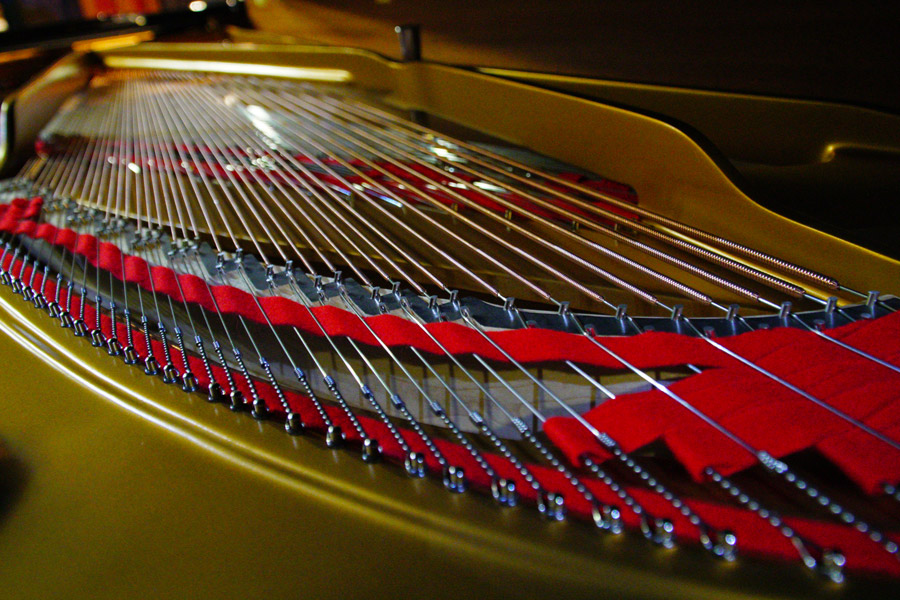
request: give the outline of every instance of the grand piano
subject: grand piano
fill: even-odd
[[[765,4],[743,8],[662,3],[489,2],[466,8],[436,2],[251,0],[245,21],[220,42],[209,31],[165,36],[152,16],[69,43],[57,35],[49,65],[8,95],[2,109],[0,208],[0,375],[5,387],[0,414],[0,578],[10,597],[691,597],[883,597],[897,593],[900,574],[900,357],[897,222],[889,217],[899,187],[900,124],[892,50],[895,15],[849,6],[791,8]]]

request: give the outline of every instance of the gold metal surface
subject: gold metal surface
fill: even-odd
[[[480,72],[547,87],[666,116],[688,124],[700,131],[725,155],[736,160],[783,166],[833,161],[838,152],[854,149],[890,155],[900,153],[900,117],[880,111],[837,103],[680,88],[504,69],[484,68]]]
[[[45,124],[70,96],[88,83],[91,56],[81,53],[74,53],[59,60],[16,92],[4,99],[0,108],[0,175],[5,176],[11,175],[24,157],[31,154],[34,141]]]
[[[40,55],[40,50],[33,48],[26,48],[18,50],[8,51],[0,53],[0,64],[2,64],[30,59]]]
[[[95,39],[81,40],[73,42],[71,47],[73,51],[78,52],[101,51],[116,48],[132,46],[136,44],[149,41],[154,39],[155,35],[153,31],[147,30],[134,33],[119,35],[108,36]]]

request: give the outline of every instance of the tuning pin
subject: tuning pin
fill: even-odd
[[[243,393],[239,390],[235,389],[229,394],[230,402],[229,408],[233,411],[237,412],[243,409],[245,403]]]
[[[621,512],[616,505],[595,505],[592,510],[592,514],[595,524],[602,529],[616,535],[621,534],[624,530],[624,524]]]
[[[144,371],[145,374],[153,376],[159,374],[160,370],[160,366],[158,361],[152,355],[147,357],[144,361],[145,368]]]
[[[83,337],[88,335],[88,328],[86,324],[82,319],[78,319],[73,322],[72,326],[74,330],[74,335],[78,337]],[[71,319],[71,317],[68,318]]]
[[[107,348],[109,356],[120,356],[123,351],[121,344],[116,338],[112,337],[107,341]]]
[[[294,435],[302,433],[305,427],[305,426],[299,413],[290,412],[286,414],[285,429],[289,434]]]
[[[175,366],[171,363],[167,363],[162,369],[162,378],[163,382],[169,384],[176,383],[179,378],[179,373]]]
[[[655,543],[665,548],[672,548],[675,546],[674,525],[669,519],[657,518],[654,522],[651,531],[650,539]]]
[[[381,454],[381,448],[377,441],[374,438],[368,437],[363,441],[362,448],[362,457],[365,462],[370,463],[377,461]]]
[[[494,478],[491,483],[492,495],[497,502],[503,506],[507,506],[511,507],[518,505],[518,493],[516,489],[516,485],[514,481],[503,478]]]
[[[268,408],[265,402],[262,398],[257,398],[252,401],[251,413],[254,418],[259,419],[265,419],[268,413]]]
[[[208,393],[207,400],[212,403],[213,402],[220,402],[224,401],[227,397],[221,385],[217,382],[212,382],[208,387]]]
[[[737,556],[737,537],[732,531],[724,530],[716,533],[715,538],[715,543],[713,552],[722,559],[730,562],[735,560]]]
[[[344,436],[341,427],[334,425],[330,425],[326,430],[325,438],[326,444],[330,449],[338,446],[344,441]]]
[[[90,331],[91,345],[95,347],[100,347],[106,345],[106,341],[105,337],[103,333],[100,329],[95,329]]]
[[[34,307],[40,310],[46,309],[48,305],[46,299],[42,293],[35,294],[33,301]]]
[[[618,535],[625,531],[625,522],[622,518],[622,511],[614,504],[604,504],[600,509],[600,513],[602,520],[600,526],[614,535]],[[594,517],[594,521],[597,522],[597,513],[595,508]]]
[[[420,478],[425,477],[426,473],[426,466],[424,454],[419,452],[411,452],[407,454],[404,463],[405,468],[409,476]]]
[[[551,492],[545,492],[539,495],[538,508],[539,512],[549,520],[558,521],[564,520],[566,513],[565,502],[562,494]]]
[[[465,472],[463,468],[451,465],[444,470],[443,481],[446,488],[450,491],[456,493],[463,493],[467,487]]]
[[[123,348],[123,355],[125,364],[130,365],[134,365],[140,363],[140,358],[134,346],[130,345]]]
[[[823,551],[819,566],[820,572],[831,581],[835,583],[840,583],[844,581],[844,577],[843,568],[846,563],[846,557],[838,549],[832,549]]]
[[[186,370],[183,374],[181,378],[182,382],[182,390],[187,393],[192,393],[198,390],[199,385],[197,378],[192,371]]]

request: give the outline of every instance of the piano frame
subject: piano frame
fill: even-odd
[[[409,479],[399,468],[367,465],[349,452],[327,449],[319,439],[287,436],[277,423],[255,421],[110,360],[106,352],[73,339],[46,316],[38,316],[6,287],[0,288],[0,350],[4,387],[2,434],[9,454],[3,461],[5,491],[0,563],[4,581],[16,583],[20,597],[99,596],[153,596],[384,597],[427,592],[430,597],[585,597],[698,598],[872,596],[884,591],[884,582],[854,576],[837,590],[815,578],[802,565],[743,558],[732,564],[715,562],[700,547],[655,548],[634,531],[617,538],[580,522],[547,523],[531,508],[499,509],[479,494],[449,495],[436,479]],[[699,143],[673,125],[635,112],[471,70],[424,62],[398,63],[362,50],[305,46],[150,44],[76,55],[61,60],[2,105],[3,157],[8,167],[67,97],[86,83],[95,66],[203,70],[303,78],[339,77],[354,85],[381,91],[396,107],[429,112],[633,186],[643,206],[832,274],[853,287],[878,286],[889,293],[898,280],[900,263],[780,217],[750,200]]]

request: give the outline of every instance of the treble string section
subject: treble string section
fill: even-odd
[[[243,317],[238,314],[238,318],[245,330],[260,359],[260,365],[265,371],[279,399],[286,411],[287,415],[286,427],[293,432],[299,432],[303,425],[298,414],[292,411],[277,381],[269,363],[262,355]],[[343,439],[343,435],[338,427],[334,426],[324,410],[318,402],[313,393],[311,397],[317,405],[326,425],[326,441],[331,445],[335,445]],[[217,247],[220,259],[217,265],[216,270],[219,278],[225,283],[224,262],[222,248]],[[255,414],[262,416],[264,408],[263,400],[257,396],[254,400]],[[305,374],[298,368],[288,352],[289,359],[295,367],[295,372],[303,385],[306,381]],[[208,290],[221,321],[224,327],[224,322],[212,289],[207,283]],[[355,416],[349,410],[349,406],[344,404],[351,420],[362,432],[362,428]],[[236,214],[242,219],[240,208],[233,205],[234,199],[229,196],[228,200],[233,206]],[[236,352],[235,357],[240,362],[240,353],[233,339],[229,339]],[[241,261],[236,261],[242,274],[245,275]],[[194,258],[202,272],[202,267],[195,253]],[[232,240],[237,248],[239,243],[237,239],[232,236]],[[283,349],[287,352],[286,348],[279,338],[278,339]],[[245,378],[249,377],[249,373],[244,369]],[[306,383],[307,393],[312,392]],[[371,442],[365,446],[374,447]],[[363,431],[364,440],[368,438]],[[218,177],[217,172],[213,177]],[[211,152],[215,150],[206,149]],[[208,159],[210,154],[206,154]],[[264,259],[265,254],[261,254]],[[273,329],[273,333],[278,334]],[[206,281],[204,272],[204,281]]]
[[[389,393],[393,406],[400,411],[423,440],[444,471],[444,481],[448,488],[454,491],[461,491],[465,488],[464,471],[459,467],[449,465],[436,446],[415,419],[399,395],[389,388],[377,372],[371,361],[357,344],[350,340],[356,352],[375,374],[379,381]],[[365,385],[316,317],[310,309],[310,314],[323,334],[332,345],[333,351],[339,356],[359,385],[364,395],[371,403],[374,398],[370,390]],[[409,474],[424,475],[424,459],[420,454],[408,452],[408,448],[404,442],[398,440],[406,455],[405,465]],[[434,401],[429,398],[427,393],[409,373],[405,366],[384,346],[389,356],[400,368],[423,396],[427,398],[431,407],[436,409],[436,414],[446,420],[446,414]],[[468,440],[464,438],[458,428],[453,424],[454,434],[461,438],[464,446],[469,450],[491,479],[495,481],[495,474]],[[309,303],[297,287],[292,269],[288,268],[290,283],[298,299],[309,309]],[[383,411],[377,411],[393,433],[397,433]],[[342,298],[349,303],[349,308],[356,308],[343,293]],[[303,341],[302,335],[296,330],[299,338]],[[273,292],[275,285],[269,285]],[[320,296],[319,301],[324,302]],[[326,375],[326,381],[330,376]]]
[[[391,400],[395,407],[412,423],[414,428],[426,442],[426,443],[434,454],[437,449],[433,444],[429,443],[427,436],[423,436],[424,432],[418,425],[414,418],[413,419],[406,406],[396,393],[394,393],[389,389]],[[401,369],[414,384],[417,388],[419,392],[427,397],[427,394],[409,373],[405,366],[399,361],[396,358],[387,346],[382,344],[385,350],[394,362],[394,363],[399,365]],[[375,373],[374,367],[369,359],[362,351],[357,344],[350,339],[350,343],[353,344],[354,348],[360,356]],[[349,308],[355,311],[356,307],[346,294],[346,291],[342,288],[341,296]],[[370,391],[364,388],[363,391],[367,396],[371,398]],[[440,463],[441,463],[443,467],[444,461],[440,458],[440,454],[436,454]],[[379,377],[379,380],[385,388],[386,387],[383,380]],[[325,332],[323,327],[323,332],[326,336],[328,332]],[[385,420],[385,422],[389,424],[389,421]],[[459,473],[458,468],[455,473]],[[367,242],[372,243],[368,239]],[[297,293],[299,297],[301,294]]]
[[[846,291],[864,297],[865,295],[845,287],[833,278],[723,237],[706,232],[638,205],[627,202],[608,193],[534,167],[485,147],[453,138],[433,129],[398,117],[370,104],[351,97],[333,98],[344,109],[351,106],[371,117],[393,126],[416,132],[421,138],[434,139],[436,143],[459,151],[467,157],[480,157],[484,162],[499,165],[505,177],[520,177],[519,182],[532,186],[554,196],[565,190],[564,200],[572,202],[574,193],[599,201],[601,205],[590,203],[574,203],[579,208],[609,219],[616,214],[602,207],[609,206],[640,217],[659,226],[658,234],[667,238],[676,238],[665,229],[697,241],[743,257],[750,263],[756,262],[816,284],[826,289]],[[283,82],[277,85],[291,87],[291,83]],[[557,187],[543,185],[540,180]],[[720,257],[725,258],[724,254],[717,253]]]
[[[252,398],[248,402],[239,388],[212,326],[203,308],[199,308],[211,337],[214,350],[224,370],[229,389],[227,393],[232,410],[241,410],[249,403],[255,417],[262,418],[267,412],[243,359],[243,354],[236,343],[207,278],[204,272],[202,278],[206,286],[214,310],[231,349],[236,368],[244,378]],[[144,94],[147,103],[140,106],[151,116],[145,120],[166,134],[169,140],[153,139],[150,148],[164,148],[171,144],[180,149],[185,147],[190,154],[193,144],[184,137],[179,138],[174,135],[180,132],[178,125],[166,111],[161,99]],[[195,342],[210,379],[208,390],[208,399],[213,402],[223,399],[224,390],[214,375],[201,338],[195,331]],[[157,203],[157,218],[160,223],[170,223],[173,247],[167,255],[167,259],[173,267],[177,266],[176,233],[171,207],[164,218],[161,209]],[[166,206],[170,207],[169,201],[175,205],[177,215],[183,216],[180,198],[184,197],[183,189],[176,188],[175,178],[170,171],[166,178],[169,184],[169,191],[165,193]],[[183,153],[180,162],[176,163],[170,151],[167,161],[161,159],[158,152],[154,157],[154,170],[172,171],[176,164],[181,164],[187,172],[192,163],[186,162]],[[198,171],[207,190],[212,191],[214,187],[202,171]],[[182,355],[185,368],[190,369],[186,349]],[[188,171],[188,178],[197,192],[197,187]],[[192,212],[188,212],[192,224],[196,221]],[[212,239],[218,246],[218,239],[214,234]],[[178,289],[183,294],[183,290],[178,280]],[[187,378],[192,381],[194,377],[192,373]],[[183,217],[180,226],[185,227]],[[188,244],[193,249],[197,245]],[[193,241],[186,237],[185,242]],[[180,342],[183,347],[183,337]]]
[[[201,191],[190,176],[192,165],[199,164],[194,141],[186,137],[186,131],[190,131],[164,101],[164,96],[144,93],[142,97],[147,101],[141,107],[149,111],[154,126],[167,136],[169,142],[157,140],[152,146],[165,148],[170,143],[178,150],[180,161],[176,163],[170,151],[167,161],[160,161],[158,154],[155,160],[156,169],[173,170],[179,164],[187,173],[188,180],[197,192]],[[249,403],[253,416],[263,418],[267,412],[264,400],[260,396],[244,361],[243,354],[236,343],[209,282],[207,273],[203,272],[201,278],[206,286],[212,305],[228,341],[237,371],[241,373],[251,396],[247,401],[239,388],[220,345],[202,307],[198,309],[203,315],[213,341],[213,348],[223,367],[230,390],[228,394],[231,410],[240,410]],[[179,194],[170,172],[168,178],[171,188],[165,198],[174,204],[178,215],[183,216],[182,208],[186,211],[194,231],[196,231],[196,218],[184,194]],[[201,167],[197,171],[205,189],[217,206],[221,206],[215,189],[221,189],[221,181],[217,179],[218,187],[213,183]],[[221,385],[212,377],[208,398],[212,401],[220,399]],[[201,202],[201,209],[210,229],[214,230],[201,192],[196,196]],[[193,239],[185,238],[186,248],[195,251],[198,246]],[[211,233],[212,240],[221,256],[222,249],[217,235]],[[225,222],[231,237],[237,246],[237,240],[226,217]],[[182,265],[188,267],[187,256],[182,256]],[[208,149],[200,148],[205,159],[208,155]],[[242,326],[252,338],[246,325],[240,316]],[[174,266],[178,264],[174,252],[171,261]],[[211,373],[211,364],[204,367]],[[277,387],[278,383],[273,379],[272,384]],[[173,219],[170,213],[166,219]],[[182,217],[181,226],[185,226]],[[202,266],[197,258],[198,266]]]
[[[420,453],[414,452],[389,418],[373,392],[352,366],[348,360],[334,343],[333,350],[345,365],[351,375],[356,381],[363,396],[386,426],[405,457],[404,463],[408,473],[417,476],[424,476],[425,468],[425,457]],[[376,371],[370,359],[354,341],[350,340],[356,352],[364,363],[368,365],[379,383],[391,397],[395,407],[402,412],[405,407],[398,395]],[[439,464],[443,468],[448,466],[446,459],[415,419],[407,410],[406,415]],[[382,452],[374,439],[362,432],[363,442],[363,457],[368,460],[373,460]],[[254,293],[254,301],[266,320],[288,359],[297,371],[296,365],[259,300]],[[242,261],[238,261],[238,269],[248,289],[254,289]],[[258,221],[263,230],[268,231],[268,225],[260,218],[260,213],[251,207],[251,212]],[[336,381],[325,371],[321,371],[329,388],[336,388]],[[253,182],[247,179],[246,170],[237,170],[248,185]],[[281,250],[281,246],[276,244],[283,259],[287,260],[287,255]],[[289,242],[292,252],[299,253],[298,248]],[[299,331],[294,328],[297,335],[308,349]],[[354,418],[354,427],[360,423]],[[215,145],[224,140],[214,140]],[[267,215],[272,219],[272,213],[267,211]],[[271,200],[276,199],[269,193]],[[230,163],[232,167],[240,166]],[[318,366],[322,364],[315,359]],[[287,192],[281,187],[282,193]],[[258,201],[260,197],[254,194]],[[339,391],[336,395],[341,398]]]
[[[171,214],[171,201],[168,188],[160,183],[154,175],[163,173],[163,170],[153,168],[161,162],[156,154],[156,145],[148,143],[150,137],[144,111],[131,111],[138,134],[133,144],[139,167],[135,171],[142,175],[136,202],[137,206],[144,206],[143,199],[152,197],[156,213],[156,222],[161,226],[166,222],[160,200],[163,195],[168,214]],[[179,324],[171,294],[165,294],[173,324],[173,329],[182,362],[181,381],[183,391],[190,393],[198,389],[198,380],[191,367],[183,332]],[[209,377],[209,387],[213,394],[221,388],[213,373],[202,343],[195,341],[200,338],[192,316],[190,305],[186,298],[179,277],[174,277],[192,336],[196,343],[197,349]],[[154,244],[153,253],[158,264],[166,263],[174,270],[171,257],[175,249],[163,250],[160,244]],[[178,237],[173,219],[168,219],[172,241]],[[139,208],[137,218],[139,222],[141,217]],[[151,218],[148,213],[147,220],[151,224]],[[181,219],[183,231],[187,232]]]
[[[378,404],[374,402],[374,396],[368,386],[359,381],[363,394],[376,409],[376,411],[390,430],[408,458],[405,462],[408,471],[424,474],[423,457],[410,452],[408,447]],[[402,412],[406,413],[406,417],[424,440],[443,467],[445,462],[433,444],[429,443],[429,439],[412,416],[407,410],[405,405],[396,393],[392,392],[374,369],[369,360],[359,347],[351,340],[354,348],[363,360],[373,371],[381,384],[388,392],[395,407]],[[455,469],[452,473],[459,474],[459,470]],[[445,482],[453,478],[445,477]]]
[[[343,441],[344,435],[340,427],[334,424],[317,397],[309,385],[305,372],[299,368],[276,332],[266,312],[257,299],[257,305],[269,324],[287,358],[293,367],[298,379],[322,418],[326,428],[326,443],[330,446],[336,446]],[[340,392],[335,381],[323,371],[328,385],[349,420],[362,441],[363,447],[363,455],[366,460],[374,460],[379,455],[379,449],[375,440],[368,435],[358,419]],[[281,393],[279,397],[287,411],[286,427],[290,433],[299,433],[303,426],[299,414],[294,413]],[[269,376],[274,379],[268,361],[263,358],[261,364]],[[224,259],[217,264],[223,269],[219,271],[220,277],[224,279]],[[203,277],[202,268],[195,251],[193,257]],[[245,277],[242,261],[238,261],[238,267]],[[310,354],[315,362],[318,362],[311,350],[305,345]],[[224,254],[219,246],[218,256],[224,258]],[[237,247],[238,240],[232,239]],[[295,330],[300,338],[299,330]]]
[[[583,494],[590,494],[584,485],[577,481],[573,474],[568,471],[566,467],[552,455],[546,447],[541,444],[533,434],[525,427],[523,430],[524,424],[521,420],[515,418],[498,402],[493,397],[490,393],[485,390],[478,381],[472,378],[479,387],[499,406],[500,410],[506,414],[521,433],[535,445],[539,452],[549,460],[554,467],[561,469],[563,473],[576,487]],[[560,498],[551,498],[544,496],[548,500],[545,502],[541,501],[540,506],[549,511],[551,506],[555,506],[555,513],[559,515],[562,504]],[[656,539],[660,540],[661,543],[670,543],[671,536],[667,536],[669,541],[663,541],[665,536],[659,534],[666,531],[671,531],[670,526],[659,523],[661,524],[657,529]],[[352,310],[357,313],[358,317],[363,318],[346,293],[342,293],[346,305]],[[483,419],[477,414],[470,411],[470,415],[475,423],[483,430],[485,425]],[[633,506],[637,505],[631,498],[626,496],[626,501]],[[534,479],[525,470],[526,481]],[[708,535],[703,537],[707,542],[707,546],[711,546]],[[489,437],[496,438],[496,435],[489,431]],[[596,502],[591,498],[590,503],[596,507]],[[619,485],[617,494],[623,491]],[[508,497],[511,497],[508,491],[503,494]],[[607,514],[613,513],[614,514],[612,510],[607,510]],[[388,347],[384,344],[385,350],[390,351]],[[694,520],[699,522],[698,518],[694,515]],[[725,555],[727,552],[721,552],[720,555]],[[645,530],[649,530],[649,526],[645,526]],[[468,373],[467,370],[463,368],[463,372]],[[645,517],[642,512],[641,517]],[[518,399],[522,400],[520,395]],[[421,358],[421,354],[417,355]],[[492,372],[496,376],[496,372]]]
[[[243,316],[238,313],[237,318],[246,333],[263,369],[275,391],[279,401],[290,417],[290,423],[298,427],[302,426],[298,415],[293,413],[268,361],[262,354]],[[252,381],[248,381],[253,399],[253,415],[260,419],[266,414],[267,410],[264,399],[260,397]],[[223,182],[220,178],[219,171],[215,169],[213,176],[219,184],[227,200],[232,206],[240,221],[246,225],[243,213],[228,189],[223,187]],[[205,158],[209,159],[212,155],[219,159],[218,147],[209,146],[209,139],[204,137],[199,128],[192,131],[205,146],[202,152],[206,154]],[[216,271],[223,284],[227,285],[224,267],[224,254],[219,247],[219,259],[216,266]],[[241,351],[233,345],[233,353],[246,379],[250,377],[242,358]],[[238,250],[236,254],[239,269],[243,274],[240,246],[236,237],[232,237],[233,242]],[[237,190],[245,203],[249,201],[241,188],[232,188]],[[254,237],[254,242],[261,257],[265,260],[265,255]],[[173,105],[176,115],[178,109],[177,105]],[[235,185],[233,179],[229,182]],[[219,164],[224,167],[224,162]]]
[[[135,137],[126,135],[132,153],[129,171],[126,175],[127,180],[142,175],[135,188],[135,220],[140,225],[145,218],[151,233],[148,237],[141,235],[142,231],[136,232],[136,241],[142,246],[149,249],[147,265],[149,279],[158,317],[158,328],[162,342],[164,356],[166,363],[162,368],[163,382],[168,383],[175,383],[180,380],[184,391],[191,392],[197,390],[197,380],[191,369],[182,331],[172,300],[171,294],[164,294],[173,326],[173,330],[182,362],[181,373],[174,364],[167,336],[167,331],[158,303],[150,262],[152,260],[161,265],[167,262],[162,255],[161,242],[162,234],[154,232],[154,218],[158,228],[164,227],[167,221],[163,214],[160,199],[161,194],[159,186],[152,176],[154,171],[149,168],[152,164],[145,154],[146,138],[145,124],[136,113],[133,100],[128,107],[130,122],[136,133]],[[172,239],[177,235],[174,221],[169,217],[168,222]],[[194,329],[189,307],[185,305],[190,326]],[[130,97],[134,97],[134,86],[129,82]],[[169,198],[166,194],[165,199],[168,207]],[[180,281],[177,287],[181,293]]]
[[[133,180],[140,168],[140,163],[134,143],[134,123],[130,108],[132,100],[126,78],[117,80],[113,85],[118,91],[117,96],[126,100],[121,109],[120,123],[113,131],[115,142],[112,154],[107,161],[116,167],[116,186],[109,185],[105,222],[107,234],[119,236],[121,247],[128,249],[133,254],[139,254],[146,242],[144,235],[144,188],[140,181],[136,187]],[[144,302],[144,292],[138,286],[138,297],[140,313],[140,325],[144,337],[146,352],[142,362],[145,374],[156,375],[162,371],[154,353],[150,328],[151,319],[146,311],[149,305]],[[137,364],[141,358],[135,348],[131,327],[130,308],[126,305],[124,316],[127,331],[125,350],[121,353],[126,364]],[[111,298],[112,339],[107,341],[108,350],[112,355],[118,351],[120,344],[115,323],[114,298]],[[150,293],[155,308],[156,322],[162,322],[158,301],[153,284],[149,263],[146,263],[151,288]],[[123,295],[127,298],[127,274],[124,256],[121,260]],[[173,368],[169,360],[162,372],[166,382],[171,382]],[[133,212],[136,225],[133,235],[129,235],[126,225]],[[164,326],[160,331],[163,345],[168,356],[167,340]],[[97,306],[99,331],[99,318],[102,305]],[[100,269],[99,254],[96,268]],[[134,211],[131,207],[134,192]]]
[[[166,215],[173,215],[172,204],[176,203],[183,239],[188,244],[196,244],[190,236],[181,211],[181,206],[173,199],[189,197],[189,188],[198,198],[201,193],[201,187],[190,174],[188,162],[181,147],[176,145],[177,152],[172,150],[172,142],[162,140],[162,132],[167,131],[160,121],[158,111],[152,109],[146,101],[139,105],[143,110],[136,110],[139,131],[138,150],[142,157],[143,179],[145,186],[145,197],[153,197],[156,210],[156,222],[161,226],[168,222],[173,246],[165,253],[165,261],[176,275],[178,270],[177,260],[181,254],[176,248],[175,241],[177,237],[174,220],[163,216],[161,197],[166,208]],[[213,348],[224,370],[228,390],[219,382],[206,350],[203,335],[194,322],[180,279],[176,276],[175,282],[184,304],[195,347],[208,377],[207,398],[210,402],[220,402],[230,397],[234,408],[244,405],[243,395],[237,388],[236,383],[206,312],[201,306],[197,309],[213,344]],[[175,332],[183,361],[182,388],[185,392],[195,390],[198,385],[196,376],[191,370],[188,353],[181,330],[176,323]],[[196,231],[195,218],[189,204],[186,209],[192,230]],[[184,178],[175,176],[176,165],[182,165],[186,174]],[[135,100],[144,91],[132,82],[132,87]],[[174,317],[174,308],[169,297],[170,309]],[[211,231],[210,236],[216,241],[215,231]],[[163,250],[157,245],[158,254],[163,254]],[[152,192],[146,187],[149,179]],[[188,178],[189,187],[183,181]]]
[[[438,462],[445,471],[444,479],[449,488],[460,492],[464,484],[462,479],[463,473],[458,467],[451,469],[442,455],[409,411],[406,405],[395,391],[391,389],[378,373],[370,359],[354,341],[350,340],[351,344],[356,352],[375,375],[379,382],[388,393],[394,407],[400,411],[423,440]],[[355,372],[334,344],[335,349],[357,381],[363,394],[367,398],[394,436],[407,458],[405,462],[408,473],[418,475],[424,475],[424,458],[419,454],[410,452],[408,446],[399,434],[383,410],[377,410],[381,407],[374,402],[374,394]],[[427,393],[414,379],[388,348],[384,346],[392,360],[404,371],[417,388],[419,392],[427,397]],[[346,295],[342,294],[345,303],[350,302],[349,308],[356,308]],[[504,491],[503,496],[511,500],[513,496]],[[531,481],[535,480],[529,473],[525,472]],[[326,331],[322,327],[322,332],[331,340]],[[309,312],[315,318],[314,312]],[[470,449],[472,444],[466,444]],[[298,297],[303,295],[298,292]],[[505,450],[505,446],[500,447]]]
[[[98,168],[86,178],[80,194],[80,201],[89,206],[94,205],[89,214],[87,226],[92,229],[92,235],[96,250],[95,255],[95,298],[96,304],[94,329],[90,329],[85,320],[86,310],[89,299],[87,284],[89,261],[85,259],[82,275],[79,317],[74,324],[74,333],[78,336],[89,336],[93,346],[103,346],[106,342],[101,326],[103,302],[100,283],[100,252],[101,240],[110,230],[110,215],[120,209],[122,191],[119,185],[113,184],[113,177],[121,175],[121,149],[117,133],[121,130],[123,116],[122,111],[123,97],[119,94],[113,94],[113,102],[109,109],[110,119],[104,121],[105,129],[102,141],[91,158],[97,161]],[[121,185],[121,177],[117,177],[117,183]]]
[[[121,234],[126,222],[125,217],[130,211],[132,184],[131,174],[134,163],[133,150],[129,145],[132,137],[132,124],[128,112],[130,100],[126,90],[115,95],[122,100],[114,109],[115,119],[111,124],[112,130],[106,153],[106,164],[103,173],[105,177],[107,201],[101,224],[97,229],[96,252],[96,315],[95,327],[90,333],[92,346],[106,346],[109,353],[119,355],[120,351],[117,336],[116,305],[111,278],[109,294],[110,305],[111,335],[109,341],[105,338],[102,327],[103,299],[101,293],[101,244],[105,238],[114,239]],[[102,190],[103,178],[101,177],[100,188],[97,193]],[[116,84],[114,89],[121,89],[121,84]]]
[[[589,502],[595,506],[597,505],[584,485],[579,482],[549,451],[546,447],[542,445],[532,433],[526,428],[522,429],[524,425],[519,419],[515,419],[486,389],[476,380],[472,378],[487,396],[491,398],[507,416],[511,421],[525,436],[530,441],[535,445],[539,452],[549,460],[554,467],[561,469],[563,473],[576,487],[581,493],[589,497]],[[541,499],[540,506],[547,512],[556,515],[562,514],[562,505],[561,497],[541,494]],[[341,295],[347,307],[355,312],[362,319],[363,316],[353,302],[342,288]],[[481,417],[466,407],[474,422],[481,426],[479,427],[483,432],[486,425]],[[534,481],[533,477],[522,464],[517,465],[523,469],[523,474],[527,481]],[[508,500],[514,497],[508,489],[498,494],[507,498]],[[376,336],[379,341],[387,352],[393,357],[388,346]],[[603,514],[617,514],[617,510],[604,510]],[[495,434],[488,429],[489,437],[499,440]],[[501,445],[500,450],[506,454],[510,452]],[[411,377],[405,369],[400,362],[402,368],[407,375]],[[433,370],[433,367],[426,362],[426,365]],[[363,318],[362,322],[368,327]],[[635,505],[633,500],[629,503]],[[420,358],[422,358],[421,354],[417,353]],[[469,372],[463,368],[463,372]],[[370,332],[374,334],[370,327]]]
[[[792,537],[792,541],[798,540],[797,539],[797,538],[793,536]],[[797,545],[796,543],[795,541],[795,545]],[[727,535],[726,538],[727,540]],[[721,546],[720,547],[721,549]]]
[[[455,491],[461,491],[464,487],[464,473],[460,467],[449,465],[430,438],[421,427],[398,394],[389,388],[380,376],[369,358],[353,340],[349,340],[355,351],[369,367],[389,394],[393,406],[404,416],[435,457],[444,472],[444,481],[448,488]],[[409,452],[406,444],[401,442],[401,447],[407,457],[405,464],[410,474],[424,475],[424,459],[420,454]],[[439,406],[429,398],[427,393],[385,344],[381,344],[391,359],[406,375],[423,397],[427,398],[431,407]],[[327,332],[316,319],[323,333],[333,345],[333,349],[340,355],[357,380],[365,397],[371,402],[373,398],[371,391],[357,376],[331,339]],[[342,288],[341,296],[348,308],[357,309]],[[383,420],[392,432],[396,431],[382,410],[378,411]],[[291,281],[298,297],[302,299],[302,293],[295,289],[296,281],[291,273]],[[472,454],[484,468],[486,464],[479,454]],[[495,475],[489,467],[484,471],[495,481]],[[464,446],[471,451],[475,448],[465,439]],[[438,407],[437,415],[446,419],[446,414]],[[459,434],[459,430],[454,426],[454,432]],[[315,320],[315,315],[310,312]],[[371,244],[371,240],[365,240]]]
[[[349,340],[354,349],[388,393],[392,403],[411,424],[414,429],[425,442],[445,472],[445,483],[452,489],[459,490],[463,484],[461,480],[462,473],[458,467],[451,470],[442,455],[412,415],[406,405],[396,392],[390,388],[378,373],[371,361],[355,341]],[[424,476],[424,458],[414,453],[410,453],[406,444],[399,439],[401,447],[408,458],[405,463],[409,472]],[[404,373],[422,395],[428,399],[431,405],[435,405],[426,392],[393,353],[387,345],[376,336],[383,348],[391,359]],[[526,479],[536,485],[536,481],[532,474],[514,458],[512,454],[499,440],[497,436],[493,435],[501,450],[514,460]],[[498,490],[499,483],[494,484],[495,494],[507,503],[514,503],[514,496],[505,481],[503,492]],[[371,403],[374,399],[373,394],[351,369],[356,378],[364,395]],[[345,289],[341,286],[341,297],[348,308],[356,312],[356,306],[346,293]],[[383,411],[376,411],[392,432],[397,433],[394,427]],[[540,487],[536,486],[536,491],[541,493]],[[327,333],[322,327],[322,331],[327,337]],[[363,315],[356,313],[361,319]],[[444,414],[442,408],[439,413]],[[545,502],[542,506],[549,506]],[[367,325],[363,318],[362,323]],[[494,475],[490,473],[495,482]],[[368,244],[372,241],[367,239]],[[298,297],[302,295],[298,292]]]

